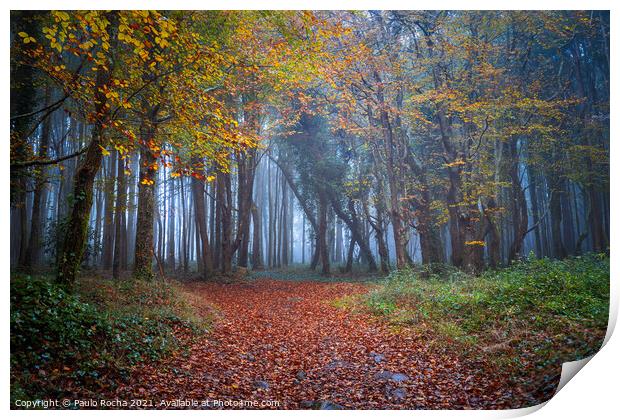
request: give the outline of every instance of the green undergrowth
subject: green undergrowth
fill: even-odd
[[[346,297],[335,302],[336,306],[368,311],[388,321],[396,331],[404,329],[418,333],[435,344],[456,349],[467,357],[492,362],[498,366],[510,369],[515,380],[530,375],[543,377],[557,371],[562,362],[584,358],[596,352],[601,346],[608,322],[610,269],[608,256],[604,254],[591,254],[558,261],[547,259],[530,259],[499,270],[489,270],[478,276],[472,276],[448,267],[434,267],[433,273],[424,269],[396,271],[380,282],[367,295]]]
[[[154,362],[176,350],[186,341],[190,341],[208,329],[210,320],[197,316],[178,286],[172,283],[123,281],[117,282],[95,276],[80,279],[73,292],[68,292],[52,282],[49,276],[32,276],[17,274],[11,278],[11,403],[18,399],[24,400],[74,397],[93,398],[112,390],[121,382],[127,380],[131,368],[137,364]]]

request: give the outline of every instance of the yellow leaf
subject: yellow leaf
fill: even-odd
[[[105,148],[100,145],[99,144],[99,148],[100,148],[103,155],[103,156],[107,156],[110,155],[110,152]]]
[[[54,14],[60,18],[60,20],[65,21],[69,20],[70,17],[68,13],[62,11],[58,11]]]

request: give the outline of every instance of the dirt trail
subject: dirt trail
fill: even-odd
[[[277,400],[280,408],[292,409],[336,407],[364,409],[381,408],[501,408],[510,405],[511,396],[501,385],[501,377],[480,374],[477,368],[463,365],[457,356],[428,347],[428,341],[412,335],[392,333],[389,328],[371,317],[336,308],[329,303],[338,297],[366,291],[361,284],[279,281],[264,279],[246,284],[190,283],[185,288],[200,302],[217,307],[221,313],[211,332],[190,348],[158,366],[143,367],[134,373],[130,384],[120,390],[119,395],[128,398],[146,398],[154,401],[182,399],[204,399],[258,401]]]

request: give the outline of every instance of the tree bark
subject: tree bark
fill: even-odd
[[[511,139],[510,145],[509,170],[509,177],[511,188],[510,190],[512,213],[513,241],[510,248],[508,259],[509,263],[519,258],[522,252],[523,242],[528,231],[528,214],[525,193],[521,185],[519,173],[519,158],[517,148],[517,139]]]
[[[558,183],[554,181],[551,191],[550,203],[551,223],[553,242],[553,256],[561,259],[566,257],[567,253],[563,243],[561,231],[562,218],[561,205],[561,193],[559,189],[560,187]]]
[[[341,208],[332,191],[331,193],[330,191],[329,196],[333,209],[340,219],[345,222],[351,233],[353,240],[359,245],[360,250],[368,264],[368,271],[373,272],[377,270],[376,262],[369,245],[362,235],[361,227],[355,210],[355,206],[353,201],[349,199],[347,206],[349,211],[348,216]]]
[[[141,131],[142,144],[140,144],[140,166],[138,192],[138,205],[136,225],[135,263],[133,272],[134,278],[149,281],[153,280],[154,234],[155,186],[157,179],[157,159],[152,149],[156,146],[155,140],[157,128],[157,118],[159,106],[149,108],[147,115],[142,124]]]
[[[237,226],[237,234],[233,246],[233,252],[238,251],[237,265],[241,267],[247,267],[250,235],[250,221],[253,205],[252,201],[256,166],[256,150],[254,149],[245,153],[237,153],[238,177],[237,204],[238,209]]]
[[[23,263],[24,267],[29,268],[38,265],[40,259],[41,239],[42,218],[41,214],[42,206],[46,199],[47,190],[46,185],[46,170],[43,166],[35,178],[35,186],[32,207],[30,235],[26,252]],[[43,121],[38,153],[38,159],[44,159],[47,157],[50,139],[51,125],[51,115]],[[51,102],[51,88],[48,86],[45,91],[45,103],[47,107]]]
[[[538,190],[537,184],[538,180],[535,174],[534,170],[531,165],[527,165],[529,185],[529,191],[530,199],[532,210],[532,217],[534,226],[535,248],[535,253],[537,258],[541,258],[543,254],[541,235],[541,229],[539,223],[539,213]]]
[[[109,83],[113,68],[108,58],[106,65],[98,65],[94,89],[94,111],[97,116],[93,125],[90,143],[75,176],[74,183],[73,204],[58,261],[57,282],[68,287],[72,287],[76,279],[85,249],[88,231],[88,225],[93,197],[93,185],[95,177],[101,166],[103,156],[102,149],[106,144],[104,133],[104,124],[108,122],[110,113],[103,87]],[[108,12],[108,19],[110,23],[107,28],[111,43],[110,51],[115,51],[116,27],[118,23],[117,12]]]
[[[322,266],[322,274],[326,276],[330,275],[330,267],[329,256],[326,239],[327,233],[327,199],[325,191],[319,191],[319,229],[317,235],[317,245],[318,249],[317,251],[320,257],[320,261]]]
[[[115,179],[114,174],[117,168],[116,159],[116,154],[114,151],[108,158],[107,165],[104,165],[104,175],[103,179],[104,185],[104,195],[105,211],[103,223],[103,253],[102,266],[104,270],[108,270],[112,268],[114,251],[114,227],[115,229],[114,216],[115,203],[114,196],[114,189]]]
[[[261,237],[262,229],[261,220],[262,216],[260,212],[260,208],[254,204],[252,206],[253,228],[252,255],[252,269],[259,270],[264,268],[263,264],[262,253],[262,244]]]
[[[126,195],[125,169],[124,160],[119,156],[117,160],[117,189],[115,213],[115,236],[114,247],[113,272],[113,278],[118,279],[120,275],[120,271],[123,266],[123,260],[126,259],[126,227],[125,220],[126,204],[127,200]]]
[[[205,203],[204,194],[204,182],[196,177],[192,177],[191,181],[197,230],[197,234],[200,239],[200,254],[201,270],[204,280],[208,279],[213,274],[213,262],[212,262],[206,223]]]
[[[32,160],[28,144],[27,138],[32,129],[34,121],[30,115],[37,96],[35,79],[36,71],[34,67],[24,64],[28,61],[21,59],[27,57],[17,57],[16,61],[11,59],[10,77],[11,83],[10,96],[10,111],[12,116],[23,115],[22,117],[11,120],[10,142],[11,146],[11,162]],[[27,181],[30,174],[27,169],[10,166],[10,204],[16,213],[19,226],[16,244],[16,248],[11,247],[12,256],[16,254],[16,258],[11,258],[12,261],[17,260],[17,266],[20,270],[27,265],[26,256],[29,244],[28,237]],[[36,33],[38,26],[36,18],[39,11],[15,11],[10,14],[11,33],[16,34],[23,31],[29,34]],[[18,36],[14,42],[21,42]]]
[[[282,244],[281,249],[282,251],[281,264],[284,268],[288,266],[289,252],[289,240],[288,233],[289,235],[288,222],[288,198],[287,194],[288,190],[286,186],[282,181],[282,222],[280,227],[282,235]]]
[[[170,203],[168,215],[168,236],[166,265],[168,270],[175,271],[176,267],[175,238],[176,234],[176,221],[177,213],[175,204],[176,198],[176,194],[175,187],[176,181],[172,178],[169,190],[170,192],[169,199],[171,203]]]
[[[228,274],[232,273],[232,259],[233,255],[232,230],[232,195],[230,174],[221,172],[217,174],[217,202],[221,212],[221,253],[222,257],[221,266],[221,270],[223,274]]]

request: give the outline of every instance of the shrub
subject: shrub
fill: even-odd
[[[19,396],[30,398],[59,398],[78,391],[87,393],[83,397],[97,396],[103,389],[115,387],[121,379],[125,379],[131,367],[139,363],[155,361],[179,346],[179,340],[204,331],[209,321],[198,319],[173,286],[162,283],[111,282],[104,279],[87,278],[80,281],[74,293],[69,293],[44,276],[15,275],[11,282],[11,349],[12,401]]]
[[[409,269],[393,272],[372,291],[363,298],[366,307],[375,314],[386,316],[391,323],[415,325],[423,321],[431,326],[438,337],[476,345],[471,350],[480,355],[480,350],[509,347],[513,353],[510,357],[518,363],[524,362],[520,355],[531,351],[539,366],[566,360],[572,360],[592,354],[601,344],[608,320],[609,300],[609,257],[604,254],[591,254],[562,260],[532,259],[498,270],[489,270],[476,277],[445,267],[440,270],[417,270]],[[503,343],[514,343],[509,346],[496,346]]]
[[[81,302],[77,297],[68,293],[62,288],[50,283],[46,278],[25,276],[17,278],[11,282],[11,344],[12,362],[25,365],[35,362],[32,367],[37,368],[50,362],[63,361],[70,362],[81,354],[92,351],[96,336],[108,336],[112,330],[111,325],[96,309],[93,305]]]

